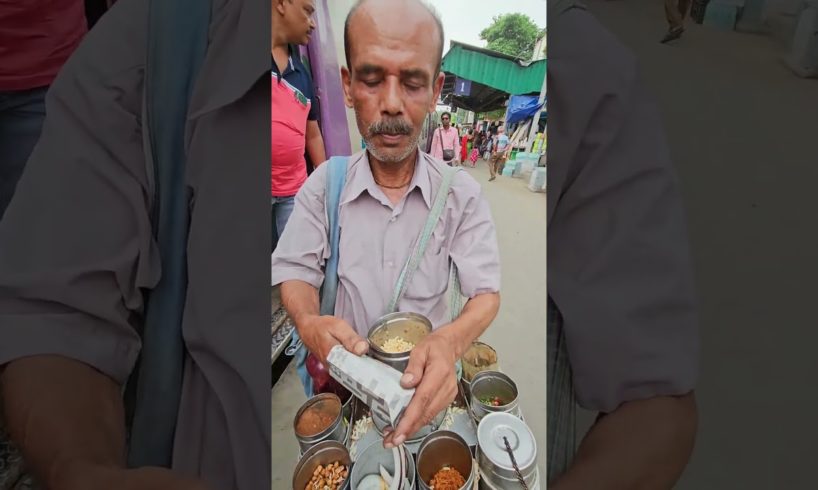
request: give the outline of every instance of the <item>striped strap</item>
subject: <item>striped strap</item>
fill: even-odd
[[[387,313],[396,312],[400,300],[405,292],[424,254],[432,234],[441,216],[446,203],[453,178],[460,169],[459,167],[444,167],[443,172],[443,178],[431,210],[413,251],[403,268],[397,282],[391,299],[387,307]],[[452,273],[453,263],[450,269],[450,278]]]
[[[549,296],[548,304],[547,323],[547,445],[548,482],[551,482],[566,471],[574,456],[576,449],[576,401],[561,314]]]

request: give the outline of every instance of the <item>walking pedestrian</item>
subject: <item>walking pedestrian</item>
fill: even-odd
[[[460,152],[460,145],[458,132],[451,124],[451,115],[448,111],[441,114],[441,122],[442,126],[437,129],[433,135],[432,144],[431,155],[445,162],[451,166],[459,156]]]
[[[502,125],[497,128],[497,133],[492,142],[491,157],[489,162],[490,176],[489,181],[492,181],[496,179],[496,175],[506,159],[510,144],[509,138],[505,133],[505,129]]]
[[[668,31],[660,42],[664,44],[674,40],[680,38],[684,32],[685,28],[685,20],[691,10],[692,0],[665,0],[664,4],[667,21],[669,26]]]
[[[467,160],[468,156],[469,144],[472,137],[471,130],[466,131],[464,130],[461,138],[460,145],[460,154],[459,163],[464,164]]]
[[[272,11],[272,90],[271,157],[272,161],[271,180],[272,249],[274,250],[293,209],[295,195],[307,178],[307,166],[305,158],[305,151],[315,166],[326,160],[325,148],[318,120],[319,114],[313,91],[313,83],[309,73],[301,62],[296,45],[306,45],[316,25],[311,17],[315,9],[314,0],[274,0]]]

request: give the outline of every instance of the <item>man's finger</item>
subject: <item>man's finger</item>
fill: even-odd
[[[360,356],[367,352],[369,345],[366,340],[359,336],[355,330],[350,325],[343,321],[340,321],[333,326],[332,334],[344,347],[348,351]]]
[[[417,387],[423,378],[428,357],[428,349],[421,346],[421,348],[412,350],[408,364],[401,379],[401,386],[407,389]]]

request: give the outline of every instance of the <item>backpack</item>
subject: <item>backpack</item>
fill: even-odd
[[[162,272],[160,283],[147,294],[140,357],[126,385],[125,403],[128,431],[128,467],[153,466],[170,467],[184,372],[185,348],[182,336],[182,323],[187,287],[187,242],[189,222],[189,197],[185,184],[185,132],[189,102],[198,72],[206,55],[212,3],[206,0],[150,0],[149,9],[147,57],[145,73],[143,115],[143,135],[149,179],[152,183],[151,222],[160,253]]]

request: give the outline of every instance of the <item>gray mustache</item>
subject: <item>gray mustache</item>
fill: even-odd
[[[401,119],[395,119],[393,120],[385,120],[374,123],[369,126],[369,131],[370,135],[386,134],[389,135],[406,135],[411,134],[413,127],[411,124]]]

